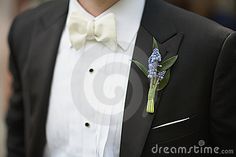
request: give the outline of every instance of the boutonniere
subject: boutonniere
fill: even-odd
[[[174,64],[176,61],[178,57],[177,55],[169,58],[165,60],[162,60],[162,57],[159,51],[158,45],[156,40],[157,39],[153,38],[153,51],[151,55],[148,60],[148,68],[147,68],[142,64],[139,62],[135,60],[132,60],[150,81],[150,85],[148,95],[148,100],[147,105],[146,112],[150,113],[154,113],[154,109],[155,97],[158,91],[160,91],[164,89],[167,85],[170,78],[170,69]]]

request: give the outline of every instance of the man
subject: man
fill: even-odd
[[[70,157],[74,156],[83,157],[119,157],[179,156],[191,154],[211,156],[226,150],[232,152],[236,145],[236,103],[235,99],[236,87],[235,81],[236,77],[236,34],[232,31],[204,18],[175,7],[160,0],[112,0],[108,1],[96,0],[59,0],[46,3],[35,9],[26,12],[16,18],[10,31],[9,40],[11,53],[10,58],[10,68],[14,78],[13,85],[13,92],[7,117],[8,135],[8,157]],[[153,38],[156,38],[162,58],[167,59],[178,54],[177,62],[171,67],[171,75],[167,86],[162,90],[158,92],[155,103],[155,110],[153,114],[145,112],[148,98],[149,80],[131,60],[136,60],[146,65],[152,52]],[[199,151],[208,146],[215,150],[211,153]],[[175,152],[179,147],[188,149],[188,152]],[[193,146],[198,146],[198,152],[194,151]]]

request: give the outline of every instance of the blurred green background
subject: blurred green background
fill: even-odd
[[[0,157],[4,157],[5,149],[5,137],[6,133],[4,123],[4,118],[7,108],[7,104],[10,93],[10,87],[11,77],[7,69],[8,54],[7,37],[8,31],[11,23],[13,19],[16,15],[29,8],[34,7],[48,0],[0,0],[0,22],[1,20],[0,27]],[[183,8],[191,11],[211,19],[223,25],[232,29],[236,30],[236,0],[165,0]]]

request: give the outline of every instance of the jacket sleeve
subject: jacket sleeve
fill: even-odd
[[[7,157],[25,157],[25,152],[24,133],[24,107],[22,93],[21,76],[20,78],[19,66],[17,65],[16,52],[14,44],[15,43],[14,38],[14,30],[16,23],[16,21],[14,21],[10,30],[8,39],[9,41],[10,54],[9,61],[9,68],[12,75],[12,93],[10,98],[8,111],[6,116],[7,132]]]
[[[211,141],[213,145],[226,149],[234,149],[234,152],[236,152],[236,33],[231,33],[227,38],[224,43],[221,50],[216,67],[214,77],[212,92],[212,96],[210,108],[210,131]]]

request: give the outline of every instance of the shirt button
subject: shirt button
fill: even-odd
[[[90,74],[91,73],[94,72],[94,69],[90,68],[92,69],[89,69]]]
[[[86,127],[89,127],[90,125],[87,121],[85,124]]]

